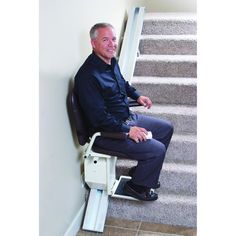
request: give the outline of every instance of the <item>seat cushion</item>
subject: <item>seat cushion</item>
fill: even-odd
[[[120,152],[108,150],[106,149],[104,149],[100,147],[93,145],[92,151],[93,150],[95,152],[96,152],[109,155],[118,157],[120,158],[129,159],[128,155],[125,154]]]

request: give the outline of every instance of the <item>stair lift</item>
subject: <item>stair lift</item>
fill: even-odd
[[[96,137],[101,136],[109,138],[122,139],[126,139],[128,134],[122,133],[117,133],[97,132],[90,139],[82,111],[76,96],[72,90],[68,95],[67,100],[68,112],[72,127],[75,128],[79,144],[83,146],[88,143],[83,156],[84,158],[84,177],[85,183],[90,187],[90,191],[83,223],[82,229],[97,232],[103,232],[108,208],[109,196],[119,198],[133,200],[138,200],[123,193],[123,188],[126,182],[132,178],[129,176],[121,176],[117,181],[116,176],[116,165],[117,157],[129,159],[125,154],[104,149],[95,146],[94,143]],[[138,102],[132,101],[128,104],[131,106],[139,106]]]

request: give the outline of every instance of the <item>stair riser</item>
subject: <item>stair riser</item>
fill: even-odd
[[[167,113],[169,114],[158,113],[154,113],[150,111],[152,110],[145,110],[142,112],[136,112],[138,113],[162,119],[171,121],[174,127],[175,133],[189,133],[196,134],[197,130],[197,119],[196,115],[175,114]]]
[[[196,164],[197,162],[197,144],[196,142],[186,141],[172,140],[169,146],[167,151],[166,156],[165,162],[179,163],[184,164]]]
[[[161,189],[157,192],[164,193],[178,194],[181,195],[196,196],[197,188],[196,177],[196,173],[182,172],[178,172],[174,170],[173,171],[167,170],[163,168],[160,175]]]
[[[153,19],[155,20],[145,20],[143,24],[142,34],[153,35],[184,35],[182,34],[191,35],[195,35],[197,32],[197,26],[196,21],[192,20],[185,20],[187,21],[181,20],[165,20],[163,19],[157,20]]]
[[[139,49],[141,54],[149,54],[168,55],[196,55],[197,51],[197,44],[196,40],[171,40],[165,39],[161,40],[147,39],[141,39],[140,42]]]
[[[194,61],[166,61],[140,60],[140,59],[136,62],[134,74],[136,76],[146,76],[167,77],[187,77],[196,78],[197,76],[197,63]]]
[[[108,213],[108,217],[120,218],[122,215],[122,219],[124,219],[151,222],[165,224],[186,226],[187,227],[196,227],[196,223],[197,209],[196,204],[193,204],[181,202],[165,202],[161,200],[162,196],[160,193],[158,201],[152,202],[130,201],[115,199],[110,198],[109,202]]]
[[[189,105],[196,105],[197,101],[197,89],[196,85],[192,85],[192,84],[188,85],[170,84],[158,84],[144,83],[133,83],[132,85],[138,90],[147,95],[151,98],[153,103],[164,104],[168,104]]]

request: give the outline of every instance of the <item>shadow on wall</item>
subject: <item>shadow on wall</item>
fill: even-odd
[[[76,130],[73,120],[70,109],[69,108],[69,104],[68,106],[69,101],[68,99],[68,95],[67,95],[66,104],[68,116],[70,124],[71,132],[74,143],[74,146],[75,144],[76,148],[79,148],[80,145],[79,144],[76,132]],[[68,89],[67,93],[68,94],[73,90],[74,84],[74,80],[75,79],[71,78],[70,77],[68,85]]]

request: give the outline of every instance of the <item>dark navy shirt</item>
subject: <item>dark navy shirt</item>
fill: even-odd
[[[130,128],[125,122],[130,115],[127,97],[130,97],[136,101],[141,94],[126,81],[125,81],[121,73],[117,62],[115,58],[112,58],[111,65],[107,64],[94,53],[92,53],[86,60],[77,73],[75,77],[75,92],[86,117],[86,119],[90,128],[90,134],[99,131],[124,132],[129,132]]]

